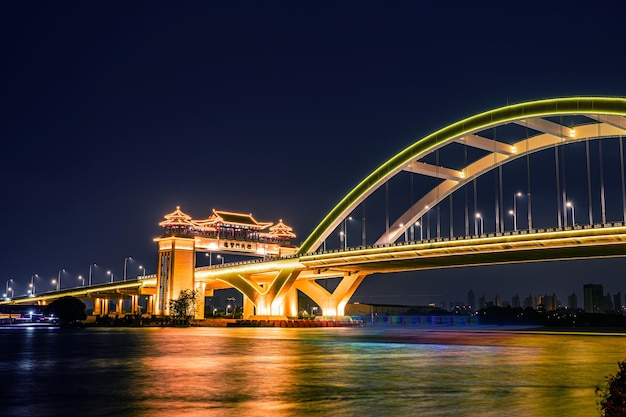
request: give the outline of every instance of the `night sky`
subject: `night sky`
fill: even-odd
[[[258,221],[285,221],[302,241],[331,208],[365,176],[414,141],[457,120],[513,102],[574,95],[626,96],[623,18],[620,2],[603,2],[601,7],[587,2],[460,3],[438,2],[370,2],[186,1],[84,2],[5,1],[0,3],[3,108],[0,127],[3,148],[0,154],[3,236],[0,246],[0,284],[13,277],[17,294],[25,294],[30,277],[38,273],[37,291],[52,289],[50,282],[64,268],[63,288],[87,275],[90,263],[97,263],[93,282],[107,281],[106,269],[121,280],[125,256],[134,257],[128,265],[128,276],[139,274],[139,264],[156,273],[158,222],[178,205],[193,218],[207,218],[213,209],[251,213]],[[563,304],[574,290],[582,303],[582,283],[604,283],[605,291],[626,293],[626,283],[622,277],[626,259],[472,268],[368,277],[352,300],[381,303],[414,304],[466,299],[469,288],[489,298],[557,293]]]

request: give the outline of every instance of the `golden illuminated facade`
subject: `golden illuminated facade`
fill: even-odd
[[[194,289],[204,296],[212,296],[214,288],[210,288],[195,279],[195,261],[197,252],[211,252],[229,253],[238,255],[262,257],[266,259],[295,253],[297,249],[291,245],[291,240],[296,237],[291,228],[283,223],[282,219],[275,225],[270,222],[259,222],[250,214],[213,210],[208,218],[201,220],[194,220],[177,207],[175,211],[164,216],[164,220],[158,224],[164,228],[164,234],[155,240],[159,248],[159,261],[157,275],[157,287],[155,305],[156,315],[169,314],[169,300],[177,297],[181,290]],[[196,317],[204,318],[204,303],[200,302],[196,307]]]

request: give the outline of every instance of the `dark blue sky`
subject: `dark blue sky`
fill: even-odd
[[[626,95],[622,18],[618,2],[606,2],[599,8],[583,2],[468,3],[374,2],[206,2],[202,1],[74,2],[0,2],[3,101],[0,164],[4,238],[0,246],[0,284],[13,277],[21,294],[34,273],[41,275],[41,289],[64,267],[69,281],[87,273],[92,261],[121,277],[125,256],[131,256],[156,273],[156,245],[151,240],[161,232],[157,223],[177,205],[195,218],[207,217],[212,208],[253,213],[261,222],[282,219],[303,239],[342,196],[376,167],[420,137],[472,114],[520,101],[571,95]],[[578,263],[461,269],[401,277],[369,277],[358,294],[363,301],[421,303],[443,299],[464,299],[469,287],[489,297],[557,292],[562,301],[574,289],[582,299],[582,282],[602,281],[610,292],[626,291],[626,285],[608,275],[620,274],[625,262],[613,260],[589,267]],[[527,276],[543,278],[529,284]]]

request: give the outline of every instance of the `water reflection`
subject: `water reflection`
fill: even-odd
[[[620,335],[560,334],[472,331],[430,331],[402,328],[367,329],[331,328],[185,328],[105,329],[91,328],[75,330],[0,329],[0,372],[4,377],[1,392],[4,415],[13,416],[97,416],[120,415],[145,416],[210,416],[214,415],[277,416],[326,415],[341,416],[417,415],[424,416],[500,416],[508,413],[529,416],[598,416],[594,391],[626,356],[626,338]]]

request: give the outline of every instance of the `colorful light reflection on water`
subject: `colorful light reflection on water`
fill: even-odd
[[[2,416],[178,416],[213,416],[232,415],[255,416],[492,416],[513,415],[536,416],[599,416],[594,388],[617,370],[617,362],[626,358],[626,335],[488,331],[427,330],[415,328],[384,327],[380,328],[94,328],[72,330],[8,328],[0,329],[0,363]]]

